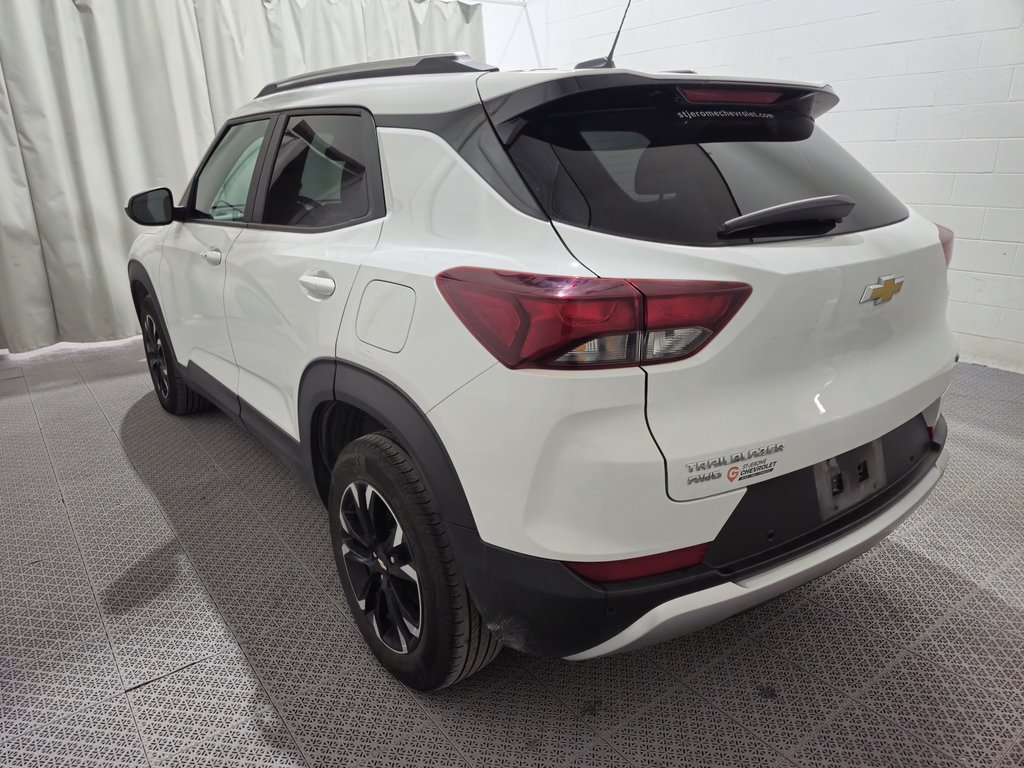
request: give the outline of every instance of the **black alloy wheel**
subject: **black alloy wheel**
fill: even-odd
[[[153,314],[146,312],[142,324],[144,346],[147,360],[154,386],[162,401],[167,400],[170,394],[170,380],[165,347],[158,323]]]
[[[176,415],[195,413],[209,406],[209,402],[203,397],[189,387],[178,368],[167,332],[156,304],[151,296],[145,295],[140,302],[138,318],[142,329],[143,342],[147,364],[156,394],[161,405],[166,411]]]
[[[342,495],[339,511],[339,522],[341,526],[341,552],[352,588],[359,607],[383,644],[396,653],[407,654],[415,648],[420,638],[422,615],[422,602],[417,569],[404,531],[387,502],[376,487],[365,481],[355,481],[348,485]]]

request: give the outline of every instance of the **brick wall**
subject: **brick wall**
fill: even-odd
[[[907,203],[956,231],[957,243],[950,275],[950,323],[960,338],[963,358],[1024,371],[1024,0],[641,0],[634,0],[615,58],[619,66],[658,70],[688,68],[707,73],[730,73],[816,80],[831,82],[842,99],[837,109],[820,120],[823,126]],[[505,69],[542,66],[560,67],[607,54],[625,0],[528,0],[525,8],[487,4],[484,19],[489,61]]]

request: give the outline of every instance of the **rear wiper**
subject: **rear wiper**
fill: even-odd
[[[846,195],[830,195],[799,200],[765,208],[725,221],[718,232],[719,238],[763,236],[804,235],[824,234],[830,231],[850,213],[855,205],[855,201]]]

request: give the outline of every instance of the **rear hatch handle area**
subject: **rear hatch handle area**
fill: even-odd
[[[838,194],[793,201],[768,207],[724,221],[718,233],[719,238],[745,237],[804,234],[809,235],[821,235],[831,230],[851,212],[856,204],[853,198]]]

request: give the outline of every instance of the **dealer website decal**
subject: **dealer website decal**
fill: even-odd
[[[775,118],[775,115],[771,113],[747,110],[727,109],[707,109],[705,110],[682,110],[677,113],[678,117],[685,120],[701,118],[751,118],[771,120]]]
[[[733,465],[728,469],[726,474],[727,478],[730,482],[743,481],[760,475],[764,475],[773,472],[777,464],[777,460],[759,459],[740,465]]]

